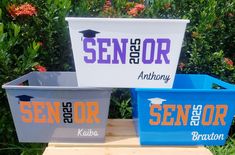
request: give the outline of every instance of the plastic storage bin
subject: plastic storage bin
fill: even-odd
[[[140,143],[143,145],[224,145],[235,111],[235,86],[207,75],[180,75],[176,75],[175,81],[172,89],[131,89],[132,96],[133,114],[136,129],[140,138]],[[220,89],[212,89],[216,87]]]
[[[128,88],[150,88],[154,87],[163,88],[171,88],[174,80],[182,43],[186,26],[189,20],[173,19],[145,19],[115,18],[77,18],[71,17],[65,19],[68,21],[75,65],[79,84],[80,87],[115,87],[119,88],[123,87]]]
[[[111,90],[109,89],[87,88],[77,88],[77,81],[75,72],[47,72],[43,73],[37,72],[32,72],[2,86],[6,89],[8,99],[17,133],[18,138],[20,142],[103,142],[105,137],[105,132],[108,114]]]

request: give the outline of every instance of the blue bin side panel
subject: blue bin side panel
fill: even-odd
[[[165,89],[145,89],[135,89],[137,96],[133,96],[136,98],[138,106],[134,106],[134,107],[134,111],[138,111],[138,125],[140,139],[141,145],[224,145],[235,111],[235,95],[234,86],[208,76],[201,76],[205,79],[196,80],[201,77],[196,75],[192,81],[192,76],[184,81],[179,80],[175,82],[180,82],[180,84],[175,84],[176,88],[167,90]],[[212,90],[210,86],[215,83],[229,90]],[[201,85],[199,89],[194,85],[198,80]],[[181,82],[183,88],[181,90]],[[188,89],[194,87],[194,89]],[[139,109],[135,110],[135,107]]]
[[[137,91],[134,90],[136,89],[131,89],[131,102],[133,110],[132,111],[132,117],[134,124],[137,135],[139,135],[139,125],[138,122],[139,124],[138,112],[139,114],[138,109],[139,111],[137,100],[138,96],[137,95]]]
[[[221,93],[214,93],[210,94],[200,93],[196,94],[192,93],[185,93],[186,94],[176,93],[145,93],[140,93],[140,97],[138,102],[140,111],[139,110],[140,139],[142,144],[182,145],[223,145],[227,137],[228,132],[233,118],[235,109],[232,100],[235,101],[235,96],[232,94],[226,94],[227,100],[223,98],[225,94]],[[160,105],[161,109],[154,108],[154,112],[151,116],[150,109],[148,98],[156,97],[166,99],[166,101]],[[177,118],[179,114],[179,107],[182,107],[184,113],[188,117],[185,125],[181,118],[178,126],[177,124]],[[200,137],[196,138],[195,136],[201,136],[199,135],[220,136],[221,138],[213,140],[206,140],[206,138]],[[226,117],[222,117],[225,118],[217,121],[219,125],[213,125],[213,123],[216,123],[216,113],[222,114],[226,112]],[[150,119],[156,124],[152,125],[149,123]],[[186,111],[186,106],[190,107],[187,114]],[[158,125],[156,122],[160,118],[160,122]],[[195,116],[193,115],[197,113],[201,115]],[[206,125],[202,123],[202,121],[207,122]],[[227,107],[226,109],[219,107]],[[163,125],[165,121],[167,125]],[[203,117],[203,112],[206,114]],[[158,113],[160,117],[157,117]]]
[[[173,85],[173,89],[204,89],[205,87],[205,79],[206,75],[196,75],[188,74],[190,75],[184,74],[177,74],[175,78],[174,84]]]

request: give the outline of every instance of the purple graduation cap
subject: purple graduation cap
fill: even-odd
[[[90,29],[87,30],[79,31],[79,33],[82,33],[84,37],[89,38],[93,38],[97,35],[95,34],[101,33]]]
[[[19,100],[18,105],[20,102],[21,101],[30,101],[33,97],[34,99],[34,97],[26,95],[20,95],[15,97],[20,99]]]

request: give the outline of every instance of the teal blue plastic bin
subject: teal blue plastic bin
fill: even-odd
[[[132,94],[133,116],[137,132],[140,138],[140,143],[143,145],[223,145],[226,141],[229,129],[235,113],[235,86],[207,75],[202,75],[178,74],[176,76],[174,84],[172,89],[132,89]]]

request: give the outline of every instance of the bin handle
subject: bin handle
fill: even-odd
[[[16,86],[29,80],[29,79],[32,73],[33,75],[33,72],[32,72],[29,73],[18,78],[12,81],[7,83],[2,86],[4,88],[11,86]]]
[[[216,84],[224,88],[229,89],[235,89],[235,85],[228,83],[225,82],[216,78],[212,77],[211,77],[209,82],[213,84]]]

